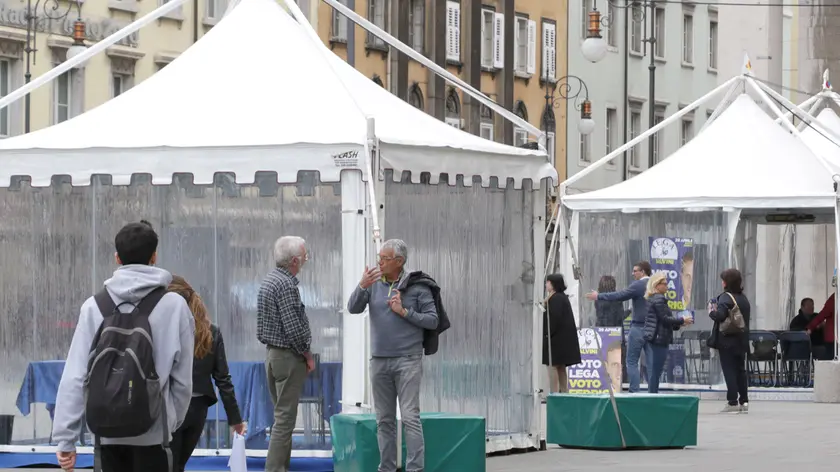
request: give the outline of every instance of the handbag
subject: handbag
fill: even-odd
[[[229,459],[228,466],[231,472],[247,472],[246,448],[245,445],[245,437],[234,432],[233,444],[230,458]]]
[[[725,335],[740,334],[745,331],[745,321],[736,300],[732,294],[728,292],[725,292],[733,302],[734,306],[729,312],[729,316],[719,324],[719,331]]]

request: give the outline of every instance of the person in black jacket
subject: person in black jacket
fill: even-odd
[[[548,296],[543,326],[543,352],[542,361],[544,365],[548,366],[550,383],[554,378],[556,373],[557,382],[550,387],[550,392],[568,392],[568,384],[567,367],[581,363],[581,357],[576,325],[570,301],[565,293],[566,287],[563,276],[559,274],[551,274],[546,279],[546,289]]]
[[[644,339],[651,346],[652,358],[649,362],[650,370],[648,389],[648,393],[658,393],[660,380],[668,354],[670,345],[673,341],[673,332],[686,325],[690,325],[693,321],[690,317],[683,318],[679,317],[674,317],[669,307],[665,294],[668,290],[666,275],[659,273],[650,277],[646,294],[648,302],[648,313],[645,319],[644,332]]]
[[[623,326],[625,316],[625,312],[623,302],[619,301],[600,300],[595,300],[596,322],[596,326],[601,327],[619,327]],[[610,275],[605,275],[600,278],[598,289],[598,293],[608,293],[615,292],[617,286],[615,278]]]
[[[218,328],[210,323],[205,305],[199,296],[182,277],[174,276],[167,290],[181,295],[187,302],[195,319],[195,334],[193,376],[193,394],[185,420],[173,435],[171,447],[175,472],[183,472],[187,463],[199,440],[203,431],[209,407],[218,401],[210,378],[214,379],[223,403],[229,423],[238,434],[245,434],[245,428],[237,403],[226,358],[223,338]]]
[[[748,413],[749,409],[748,396],[748,384],[746,370],[746,356],[749,350],[750,302],[743,293],[741,273],[737,269],[731,268],[723,271],[720,275],[724,292],[717,297],[716,303],[709,303],[709,315],[714,324],[707,346],[718,350],[721,366],[727,387],[727,398],[728,404],[721,413]],[[743,332],[732,334],[725,334],[720,331],[720,324],[729,317],[736,304],[743,317],[745,326]]]

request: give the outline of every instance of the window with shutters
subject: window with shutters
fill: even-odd
[[[368,17],[369,21],[385,31],[386,5],[388,0],[369,0]],[[385,49],[386,47],[384,40],[370,32],[367,33],[367,46],[379,49]]]
[[[718,22],[716,14],[714,17],[710,19],[709,26],[709,40],[708,69],[713,70],[717,70],[718,64]]]
[[[642,103],[634,101],[630,101],[630,113],[629,140],[634,139],[641,134],[642,112]],[[641,162],[642,144],[637,144],[628,150],[628,158],[630,170],[641,170]]]
[[[605,129],[605,155],[609,154],[616,149],[619,142],[618,133],[619,130],[617,109],[609,106],[606,110],[606,118],[604,127]],[[608,166],[615,166],[615,160],[614,159],[608,162]]]
[[[609,19],[604,27],[607,44],[611,47],[617,47],[620,29],[618,23],[620,17],[619,16],[617,6],[611,2],[607,2],[607,11],[608,13],[607,18]]]
[[[694,26],[693,19],[694,21],[693,11],[688,9],[683,11],[683,51],[682,60],[683,64],[689,65],[693,64],[694,54]]]
[[[660,130],[653,135],[652,143],[653,147],[654,163],[657,163],[665,157],[662,152],[662,144],[663,130]],[[666,113],[666,107],[664,106],[656,105],[654,112],[654,126],[659,124],[664,121]]]
[[[346,43],[348,35],[347,33],[348,29],[348,19],[336,10],[334,8],[332,11],[331,38],[331,42],[339,42]],[[343,5],[347,6],[347,0],[339,0],[337,1]]]
[[[515,21],[515,28],[514,69],[517,74],[521,76],[533,75],[536,71],[536,22],[528,19],[527,17],[517,15]]]
[[[447,94],[445,105],[445,123],[456,128],[461,129],[460,102],[459,96],[454,88],[450,88]]]
[[[654,21],[655,39],[654,48],[655,58],[664,59],[666,53],[665,49],[666,41],[666,11],[664,6],[657,6],[655,9]]]
[[[0,59],[0,97],[4,97],[10,93],[11,89],[10,85],[12,81],[12,76],[11,72],[12,68],[12,61],[8,59]],[[10,126],[9,106],[0,109],[0,137],[7,137],[11,135]]]
[[[529,139],[529,134],[525,129],[518,127],[514,127],[514,140],[513,145],[518,147],[527,144]],[[527,109],[523,101],[519,100],[517,103],[514,110],[515,113],[518,117],[527,122],[528,118]]]
[[[556,80],[556,45],[557,39],[556,28],[556,24],[551,21],[543,19],[542,46],[542,67],[541,78],[552,81]]]
[[[689,113],[683,117],[681,121],[680,136],[680,145],[682,146],[688,143],[693,137],[694,132],[693,129],[693,113]]]
[[[582,5],[581,28],[581,39],[586,39],[588,34],[589,22],[589,14],[595,7],[595,0],[579,0]],[[611,19],[616,17],[610,17]]]
[[[446,10],[446,59],[449,61],[460,62],[460,50],[461,46],[460,35],[460,19],[461,15],[459,2],[448,0]]]
[[[409,40],[408,44],[416,51],[422,53],[424,52],[425,24],[425,0],[411,0],[409,15]]]
[[[634,5],[631,12],[628,16],[628,21],[631,21],[630,36],[630,52],[638,55],[642,54],[643,36],[643,21],[641,20],[644,16],[644,6],[638,5]]]

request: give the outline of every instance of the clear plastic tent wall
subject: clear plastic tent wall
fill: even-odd
[[[124,223],[147,218],[160,234],[159,265],[186,278],[205,300],[214,323],[222,329],[229,362],[263,362],[265,349],[256,339],[256,295],[261,280],[273,267],[272,242],[281,235],[292,234],[306,238],[311,259],[301,274],[300,288],[313,331],[313,350],[320,354],[322,365],[342,366],[342,183],[320,183],[316,172],[300,172],[297,184],[278,184],[276,173],[257,174],[255,184],[238,184],[232,174],[216,174],[213,185],[194,185],[191,174],[174,175],[171,185],[152,185],[149,175],[134,175],[129,186],[113,186],[108,176],[94,176],[91,186],[75,186],[57,176],[50,187],[32,188],[26,180],[14,180],[10,188],[0,188],[0,327],[2,378],[0,413],[15,416],[14,439],[17,444],[49,444],[51,418],[43,403],[32,405],[32,412],[24,416],[15,405],[31,363],[65,359],[82,302],[96,291],[115,269],[113,236]],[[527,180],[518,190],[514,185],[448,185],[443,178],[439,184],[411,183],[408,174],[400,183],[386,178],[384,236],[405,239],[410,247],[409,267],[426,271],[440,282],[453,327],[443,335],[440,352],[424,361],[423,411],[461,412],[486,416],[489,436],[527,437],[535,426],[532,369],[534,287],[536,266],[534,244],[535,205],[544,205]],[[329,410],[319,419],[315,409],[302,404],[298,424],[302,440],[294,443],[296,449],[329,451],[329,443],[317,435],[318,425],[328,429]],[[219,420],[211,420],[199,448],[225,448],[228,428]],[[241,409],[254,399],[239,397]],[[342,173],[342,178],[359,178],[357,173]]]

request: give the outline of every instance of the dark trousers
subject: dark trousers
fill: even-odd
[[[194,397],[191,401],[187,414],[183,423],[173,435],[171,446],[174,459],[174,472],[183,472],[188,461],[196,447],[203,432],[208,411],[208,401],[203,397]]]
[[[103,472],[170,472],[171,451],[165,449],[160,445],[148,446],[103,445],[100,450]]]
[[[727,349],[722,349],[718,351],[719,353],[720,361],[727,389],[727,400],[730,405],[735,405],[748,403],[748,384],[746,370],[746,355],[742,352],[737,352]]]

